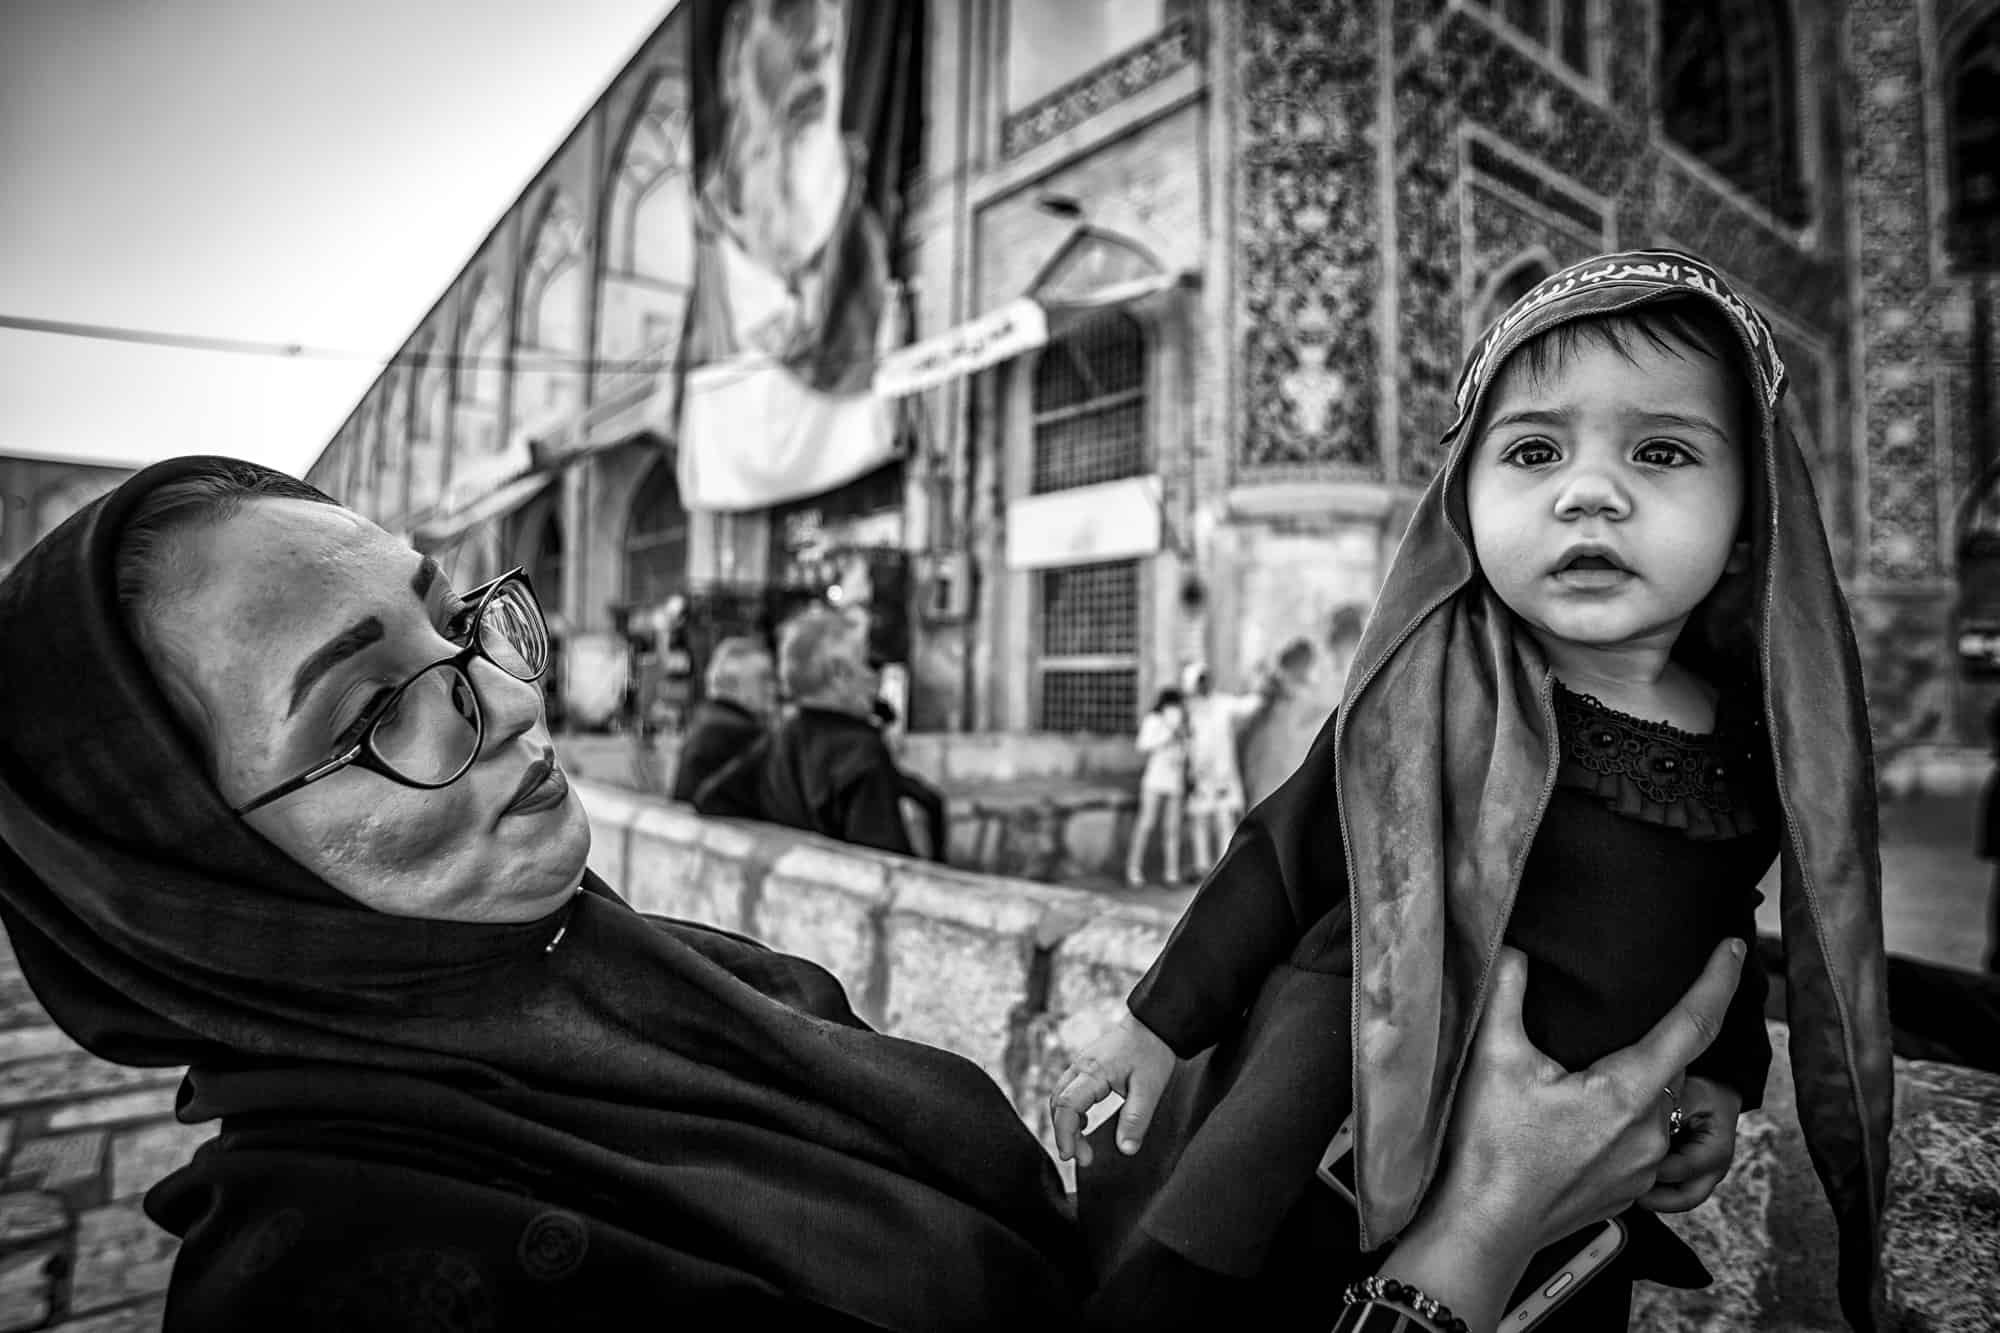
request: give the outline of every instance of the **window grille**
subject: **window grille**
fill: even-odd
[[[1135,561],[1119,561],[1041,571],[1037,587],[1038,667],[1037,727],[1044,731],[1124,734],[1136,725],[1140,594],[1139,564]]]
[[[1136,319],[1119,311],[1092,319],[1069,336],[1045,348],[1036,364],[1032,385],[1033,453],[1030,492],[1040,494],[1139,475],[1148,470],[1145,334]]]

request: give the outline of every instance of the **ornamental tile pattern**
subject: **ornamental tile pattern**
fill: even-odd
[[[1929,269],[1929,184],[1925,167],[1919,13],[1907,0],[1850,0],[1845,19],[1855,111],[1850,120],[1855,232],[1862,242],[1858,257],[1860,306],[1857,333],[1862,343],[1867,471],[1865,555],[1868,574],[1902,582],[1932,575],[1940,568],[1936,463],[1938,426],[1932,360],[1938,345]]]
[[[1466,330],[1483,313],[1468,308],[1494,271],[1528,249],[1542,246],[1560,263],[1612,246],[1656,243],[1668,237],[1728,272],[1749,276],[1760,289],[1778,294],[1785,317],[1830,339],[1839,325],[1844,288],[1838,256],[1812,250],[1654,145],[1650,137],[1650,8],[1609,4],[1602,8],[1604,79],[1597,85],[1569,77],[1500,35],[1492,22],[1435,0],[1394,0],[1396,162],[1394,183],[1398,276],[1398,479],[1419,485],[1430,477]],[[1514,151],[1473,151],[1474,169],[1464,172],[1455,139],[1461,126],[1476,128]],[[1591,213],[1601,207],[1612,215],[1593,236]],[[1577,182],[1604,202],[1584,199]]]
[[[1002,157],[1010,159],[1054,138],[1103,111],[1166,79],[1173,72],[1198,62],[1201,53],[1200,28],[1193,19],[1184,19],[1004,119],[1002,127]]]
[[[1374,5],[1276,0],[1245,9],[1239,58],[1242,92],[1238,121],[1239,202],[1236,223],[1240,271],[1237,318],[1242,340],[1241,463],[1267,477],[1317,474],[1378,475],[1375,322],[1378,264]]]

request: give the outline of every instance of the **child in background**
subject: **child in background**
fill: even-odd
[[[1152,709],[1141,721],[1135,747],[1147,758],[1141,779],[1139,807],[1128,850],[1126,879],[1131,888],[1144,888],[1143,861],[1155,829],[1161,830],[1164,882],[1171,886],[1179,882],[1184,800],[1188,778],[1188,725],[1183,693],[1170,687],[1160,692]]]
[[[1114,1026],[1059,1078],[1052,1108],[1058,1151],[1079,1158],[1079,1213],[1098,1256],[1095,1326],[1159,1329],[1228,1322],[1324,1329],[1338,1312],[1341,1287],[1410,1221],[1435,1175],[1454,1090],[1502,942],[1529,955],[1526,1035],[1573,1070],[1646,1032],[1726,937],[1754,938],[1755,885],[1781,855],[1790,1050],[1806,1140],[1839,1222],[1842,1305],[1857,1328],[1873,1327],[1891,1095],[1872,755],[1858,657],[1803,456],[1778,411],[1785,376],[1767,325],[1701,261],[1667,251],[1590,260],[1543,281],[1490,328],[1467,361],[1435,478],[1413,516],[1362,639],[1339,709],[1294,777],[1251,815]],[[1653,1212],[1688,1210],[1710,1195],[1731,1163],[1737,1114],[1760,1103],[1768,1061],[1761,972],[1749,966],[1719,1040],[1660,1099],[1662,1130],[1674,1136],[1654,1189],[1625,1217],[1626,1251],[1554,1313],[1547,1328],[1623,1328],[1635,1279],[1706,1286],[1707,1270]],[[1314,1178],[1322,1149],[1352,1114],[1354,1209]],[[1083,1115],[1111,1092],[1124,1093],[1113,1154],[1078,1139]]]

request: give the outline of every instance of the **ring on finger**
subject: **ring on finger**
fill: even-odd
[[[1663,1094],[1670,1100],[1670,1110],[1668,1125],[1670,1138],[1679,1136],[1684,1124],[1684,1117],[1678,1096],[1671,1087],[1662,1088]]]

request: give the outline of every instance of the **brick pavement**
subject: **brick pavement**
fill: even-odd
[[[107,1064],[80,1049],[49,1022],[26,984],[4,932],[0,932],[0,1333],[40,1329],[61,1333],[155,1333],[161,1325],[165,1291],[177,1242],[144,1217],[139,1199],[152,1184],[184,1161],[216,1126],[181,1126],[172,1116],[180,1069],[142,1070]]]

